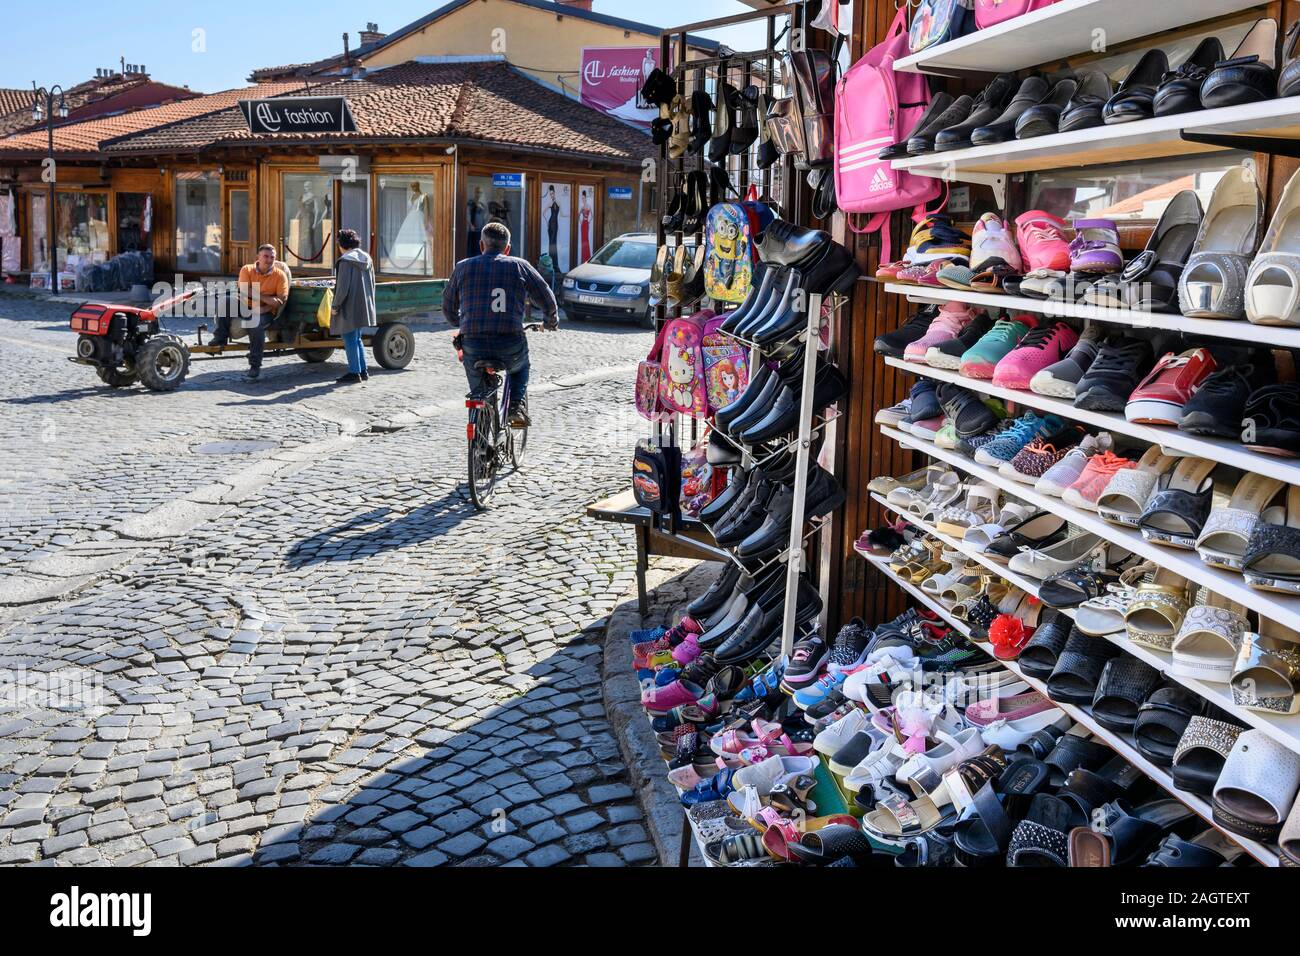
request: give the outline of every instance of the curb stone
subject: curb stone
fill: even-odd
[[[644,621],[638,613],[635,582],[608,619],[605,636],[602,690],[606,713],[628,768],[629,780],[638,799],[661,866],[676,867],[685,818],[676,789],[667,781],[665,766],[654,732],[640,703],[641,688],[632,670],[630,633],[639,629],[669,624],[679,617],[682,606],[706,588],[719,571],[715,563],[678,559],[655,559],[646,578],[651,607]],[[697,847],[692,843],[690,866],[704,866]]]

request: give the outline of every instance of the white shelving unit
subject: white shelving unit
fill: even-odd
[[[1131,655],[1158,669],[1169,678],[1209,701],[1248,725],[1261,730],[1290,750],[1300,753],[1300,716],[1275,716],[1249,710],[1236,704],[1227,684],[1208,683],[1172,674],[1172,655],[1154,650],[1135,643],[1122,632],[1105,638]],[[881,496],[873,494],[873,498],[884,507],[904,517],[912,524],[1001,577],[1013,585],[1037,597],[1039,592],[1038,582],[1012,572],[1004,565],[990,559],[977,548],[942,533],[932,526],[907,514]],[[1067,616],[1073,617],[1073,611],[1063,610]]]
[[[1041,65],[1093,50],[1101,28],[1108,47],[1146,36],[1257,6],[1260,0],[1154,0],[1061,0],[1053,5],[897,61],[894,66],[897,71],[931,73],[940,75],[973,72],[999,73]]]
[[[1165,547],[1148,542],[1138,532],[1108,524],[1096,514],[1075,508],[1058,499],[1038,493],[1029,485],[1011,481],[994,469],[977,463],[952,450],[939,448],[934,444],[882,425],[881,432],[904,446],[948,463],[958,470],[1010,491],[1018,498],[1061,516],[1080,529],[1095,534],[1261,614],[1295,631],[1300,631],[1300,598],[1249,588],[1240,574],[1211,567],[1203,563],[1194,552]]]
[[[886,292],[904,296],[911,302],[943,304],[949,302],[960,302],[988,309],[1000,309],[1015,313],[1032,313],[1058,318],[1078,319],[1142,329],[1155,329],[1290,348],[1300,348],[1300,328],[1255,325],[1246,321],[1230,321],[1188,318],[1177,314],[1152,313],[1032,299],[1024,297],[971,292],[953,289],[937,289],[901,283],[886,283]]]
[[[1182,802],[1209,824],[1213,825],[1212,807],[1203,797],[1177,788],[1169,771],[1148,761],[1128,739],[1108,730],[1093,719],[1089,711],[1074,705],[1058,703],[1056,705],[1090,733],[1144,773],[1163,789]],[[866,557],[866,560],[921,604],[933,611],[961,633],[969,635],[969,629],[938,602],[894,573],[889,566],[888,557]],[[1222,831],[1263,865],[1272,867],[1279,866],[1277,849],[1238,835]],[[1046,695],[1046,687],[1043,682],[1026,675],[1014,661],[998,661],[999,665],[1015,674],[1036,690]]]
[[[1003,175],[1108,164],[1221,151],[1227,147],[1190,142],[1182,138],[1183,131],[1202,134],[1236,134],[1292,140],[1300,136],[1300,96],[1118,124],[958,150],[939,152],[893,160],[892,167],[919,175],[948,180],[963,180],[971,173],[980,181],[990,175]]]
[[[948,370],[939,369],[888,357],[885,363],[916,376],[959,385],[972,391],[1023,405],[1047,413],[1161,446],[1179,454],[1206,458],[1249,472],[1259,473],[1293,484],[1300,484],[1300,461],[1252,452],[1237,442],[1201,437],[1172,428],[1129,423],[1122,414],[1090,411],[1076,408],[1069,402],[1028,391],[994,386],[990,381],[969,378]]]

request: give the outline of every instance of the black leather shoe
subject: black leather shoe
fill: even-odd
[[[736,474],[723,492],[701,511],[698,519],[707,527],[711,527],[721,520],[729,510],[744,494],[755,471],[741,471]]]
[[[1205,109],[1213,109],[1262,101],[1273,98],[1277,88],[1277,21],[1270,18],[1258,21],[1239,46],[1231,59],[1217,63],[1201,88],[1201,101]]]
[[[759,265],[761,272],[757,282],[751,282],[750,290],[745,299],[736,309],[726,315],[719,329],[728,334],[735,334],[749,316],[757,309],[766,309],[780,270]]]
[[[934,151],[936,137],[942,130],[954,127],[966,121],[976,105],[976,99],[968,95],[962,95],[948,104],[943,111],[921,125],[913,132],[904,145],[904,154],[911,156],[923,155]]]
[[[1015,138],[1020,140],[1058,133],[1060,117],[1077,92],[1079,82],[1074,78],[1066,78],[1057,82],[1044,100],[1024,111],[1015,124]]]
[[[736,336],[747,339],[755,330],[760,328],[785,311],[798,289],[799,277],[798,271],[793,269],[780,270],[769,266],[779,273],[775,293],[769,296],[766,304],[761,310],[757,308],[737,326]]]
[[[1201,89],[1206,79],[1218,63],[1227,58],[1221,43],[1217,37],[1211,36],[1203,40],[1189,58],[1177,68],[1164,76],[1153,101],[1154,115],[1159,116],[1183,114],[1201,109]]]
[[[809,295],[819,294],[848,293],[862,273],[850,251],[838,243],[832,243],[821,258],[815,263],[801,269],[803,290]]]
[[[747,561],[763,561],[775,555],[788,545],[790,536],[794,493],[792,485],[783,485],[770,500],[768,514],[761,526],[735,546],[737,558]],[[806,487],[804,521],[819,518],[834,512],[845,503],[847,496],[834,477],[815,464],[809,472]]]
[[[1016,123],[1027,110],[1043,101],[1053,91],[1050,82],[1041,76],[1030,76],[1023,81],[1015,95],[996,119],[971,131],[970,139],[972,146],[983,146],[1006,142],[1015,138]]]
[[[691,154],[698,154],[704,149],[712,134],[712,101],[707,92],[702,89],[696,89],[691,95],[690,139],[686,151]]]
[[[730,153],[733,112],[730,104],[731,96],[737,91],[729,84],[724,82],[719,85],[717,100],[713,110],[713,118],[712,135],[707,146],[707,155],[710,161],[717,163],[723,162]]]
[[[785,266],[797,266],[816,261],[834,241],[829,233],[822,230],[806,228],[784,220],[777,219],[768,226],[756,242],[759,257],[764,263]]]
[[[1015,95],[1021,84],[1012,73],[998,75],[977,97],[973,108],[965,121],[942,130],[935,136],[935,150],[947,151],[971,147],[971,135],[975,130],[995,122]]]
[[[732,155],[744,154],[758,138],[759,132],[758,103],[761,95],[758,87],[751,84],[740,90],[733,90],[728,102],[734,112],[734,116],[729,150]]]
[[[1113,89],[1108,76],[1100,71],[1091,71],[1079,77],[1076,92],[1061,115],[1057,131],[1062,133],[1104,126],[1103,108],[1113,95]]]
[[[911,138],[918,136],[930,125],[936,122],[941,115],[953,104],[954,100],[952,96],[945,92],[941,92],[933,97],[930,104],[914,127],[899,142],[892,144],[881,151],[877,157],[881,160],[888,160],[906,157],[908,153],[908,143]],[[943,127],[935,126],[936,130]]]
[[[785,606],[785,591],[783,587],[777,594],[751,608],[743,622],[727,640],[715,650],[715,656],[720,663],[732,664],[747,661],[758,655],[780,636]],[[796,624],[800,625],[812,620],[820,613],[822,605],[820,597],[805,578],[801,577],[798,584],[796,603]]]
[[[783,383],[782,378],[797,374],[796,369],[802,370],[803,359],[801,354],[780,366],[781,374],[774,374],[765,381],[762,389],[743,412],[733,418],[724,426],[715,419],[715,424],[729,437],[735,438],[747,428],[764,418],[769,413]]]
[[[717,467],[727,467],[741,464],[743,459],[740,449],[728,438],[715,428],[710,433],[708,445],[706,451],[706,458],[709,465]]]
[[[1154,114],[1154,98],[1162,79],[1170,71],[1167,56],[1163,50],[1153,49],[1144,54],[1102,110],[1105,124],[1112,125],[1152,118]]]
[[[802,375],[797,380],[785,382],[773,405],[771,412],[763,419],[739,435],[742,441],[753,445],[772,440],[794,430],[798,425],[801,408],[802,388]],[[834,366],[827,363],[819,367],[815,382],[813,404],[815,410],[823,409],[839,400],[848,390],[848,384],[842,373]]]
[[[731,600],[742,577],[742,573],[738,565],[728,561],[723,569],[708,590],[691,602],[687,607],[687,614],[698,621],[714,613]]]

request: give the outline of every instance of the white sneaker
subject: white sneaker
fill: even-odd
[[[1060,461],[1041,476],[1035,484],[1035,490],[1042,494],[1059,497],[1078,480],[1091,457],[1114,449],[1113,437],[1105,431],[1095,436],[1089,435]]]
[[[870,724],[870,713],[856,709],[816,735],[813,745],[816,751],[828,757],[832,756],[858,733],[867,729]]]

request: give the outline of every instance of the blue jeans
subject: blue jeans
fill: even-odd
[[[358,329],[341,335],[343,341],[348,363],[349,371],[359,375],[367,371],[367,367],[362,339],[362,330]]]
[[[512,407],[525,400],[530,373],[530,362],[529,349],[525,334],[519,335],[464,337],[462,341],[463,363],[471,394],[480,395],[484,389],[484,375],[473,367],[477,361],[491,359],[498,363],[498,367],[509,374]]]

